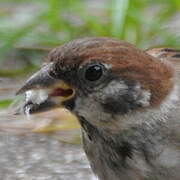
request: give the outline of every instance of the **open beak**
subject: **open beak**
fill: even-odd
[[[29,114],[46,111],[54,108],[62,106],[63,102],[64,102],[74,97],[75,93],[75,90],[69,85],[62,80],[58,79],[56,79],[49,74],[52,69],[53,64],[51,63],[45,66],[29,78],[26,82],[22,87],[16,94],[20,94],[25,93],[26,99],[25,98],[25,103],[20,112],[25,112],[23,113]]]

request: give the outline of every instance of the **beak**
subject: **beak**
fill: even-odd
[[[19,91],[17,91],[16,95],[20,94],[25,93],[25,103],[22,108],[21,108],[19,113],[24,113],[29,114],[46,111],[54,108],[61,107],[63,103],[64,102],[68,100],[73,98],[75,94],[75,90],[69,85],[62,80],[54,78],[50,74],[53,68],[53,63],[51,63],[45,66],[29,78]]]

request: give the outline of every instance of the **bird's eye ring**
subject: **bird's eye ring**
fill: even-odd
[[[86,69],[84,73],[84,76],[85,80],[92,82],[99,80],[103,75],[104,71],[102,65],[98,64],[93,64],[89,65]]]

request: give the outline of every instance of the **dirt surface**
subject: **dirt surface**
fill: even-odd
[[[60,143],[59,141],[47,135],[43,134],[29,134],[24,136],[14,135],[13,136],[6,133],[1,132],[0,135],[0,171],[0,179],[5,180],[73,180],[95,180],[95,177],[93,176],[86,158],[84,153],[82,149],[79,145],[73,145]]]
[[[30,117],[14,115],[10,113],[9,109],[0,109],[0,176],[0,180],[73,180],[94,180],[96,179],[92,173],[88,162],[81,146],[80,141],[76,142],[77,137],[79,138],[80,131],[78,125],[71,120],[69,121],[71,126],[76,128],[70,130],[58,131],[55,133],[50,132],[48,133],[38,133],[36,132],[32,133],[32,130],[41,128],[42,127],[49,127],[52,123],[56,125],[58,120],[59,128],[62,123],[60,119],[64,119],[63,123],[70,117],[64,110],[58,110],[35,116]],[[24,80],[1,79],[0,86],[0,100],[14,98],[15,91]],[[63,125],[63,127],[68,127],[68,124]],[[67,143],[62,143],[63,139]]]

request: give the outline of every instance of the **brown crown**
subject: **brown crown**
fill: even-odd
[[[79,39],[59,47],[51,51],[48,57],[49,61],[53,61],[57,63],[58,66],[65,67],[63,66],[73,67],[87,63],[93,60],[112,65],[112,72],[121,77],[132,80],[138,80],[143,88],[151,92],[151,106],[158,106],[171,90],[173,85],[173,73],[171,68],[166,64],[143,51],[130,44],[126,42],[110,38],[82,38],[84,39]]]

